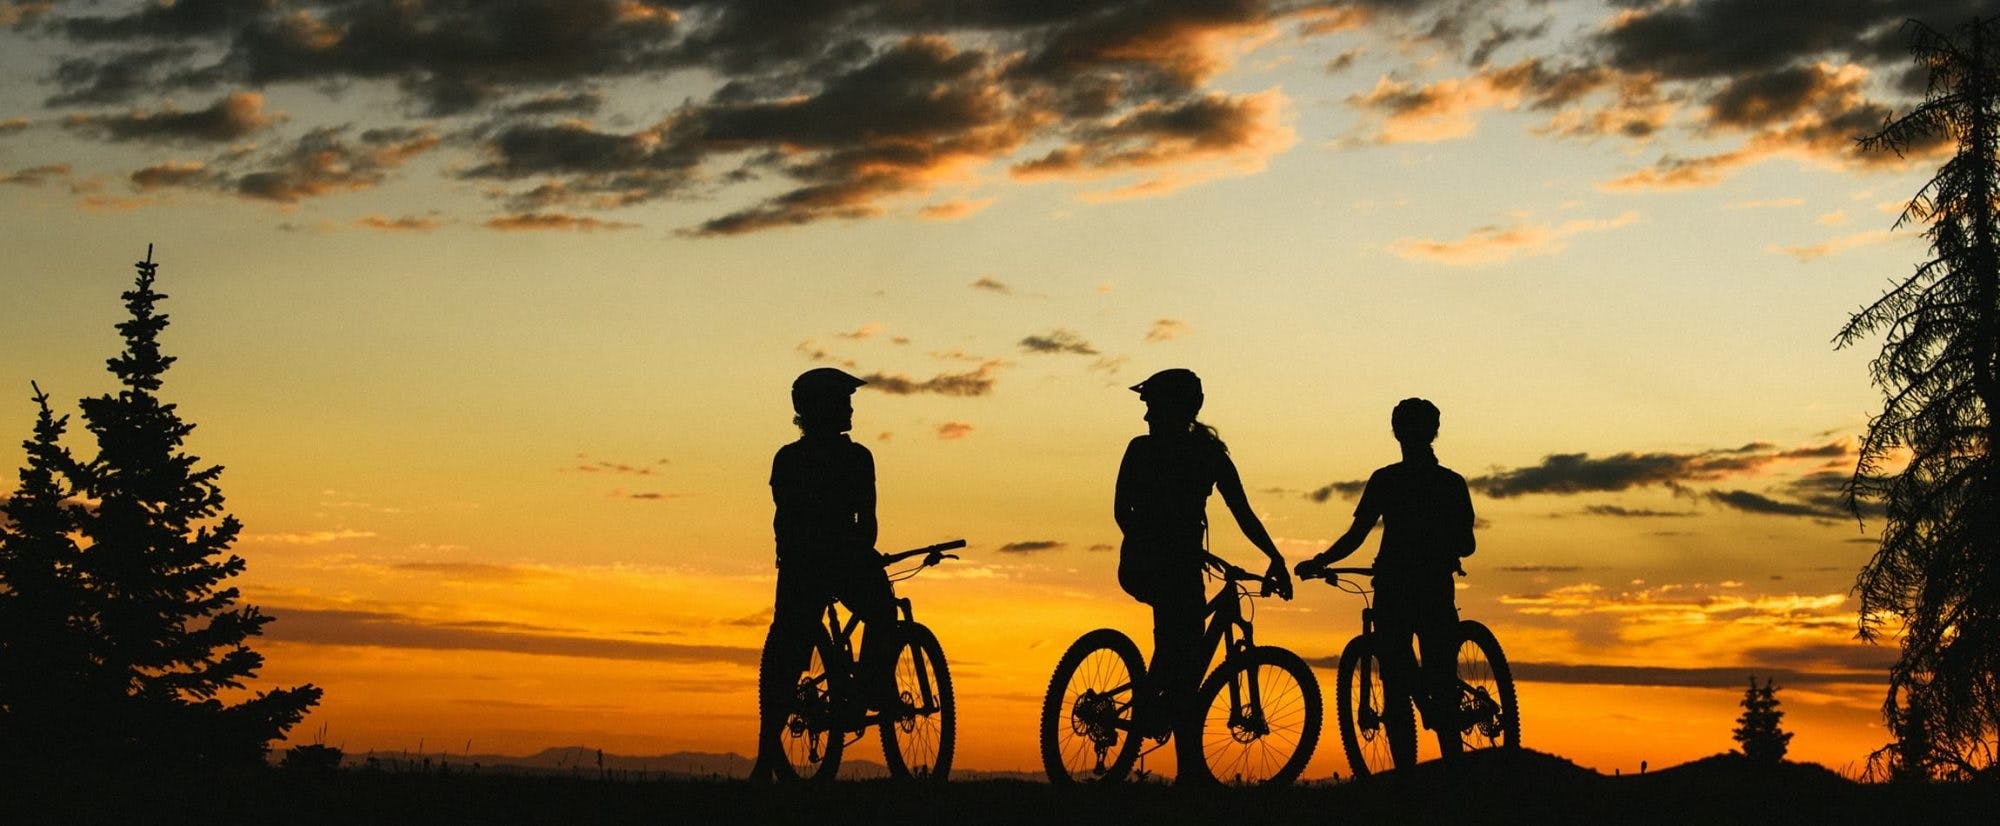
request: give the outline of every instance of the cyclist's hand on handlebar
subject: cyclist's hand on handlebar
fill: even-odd
[[[1302,579],[1309,579],[1316,578],[1322,575],[1327,565],[1320,557],[1316,556],[1301,561],[1294,569],[1298,577]]]
[[[1263,592],[1267,594],[1275,594],[1282,599],[1291,600],[1293,591],[1291,579],[1282,559],[1275,559],[1271,564],[1265,575]]]

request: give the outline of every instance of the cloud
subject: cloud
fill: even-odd
[[[1390,252],[1404,259],[1427,261],[1454,266],[1482,266],[1502,263],[1519,256],[1544,256],[1556,254],[1566,248],[1568,239],[1580,234],[1609,231],[1631,225],[1639,219],[1636,213],[1628,212],[1612,219],[1575,219],[1554,226],[1538,223],[1520,223],[1505,227],[1487,227],[1476,230],[1464,238],[1447,241],[1406,238],[1397,240],[1390,245]]]
[[[647,463],[640,464],[602,460],[591,460],[586,455],[580,454],[576,457],[581,461],[576,465],[561,469],[561,472],[576,472],[594,474],[652,476],[658,473],[659,468],[671,464],[669,459],[661,459]]]
[[[382,183],[391,172],[412,158],[436,148],[440,138],[424,130],[400,129],[370,129],[350,138],[346,127],[313,129],[289,147],[263,158],[258,170],[234,178],[233,189],[244,197],[288,204],[335,193],[366,190]]]
[[[551,571],[534,567],[483,563],[447,562],[408,562],[389,565],[391,571],[434,576],[447,581],[472,582],[516,582],[549,579],[556,575]]]
[[[1539,465],[1503,470],[1468,480],[1471,489],[1495,498],[1535,494],[1567,495],[1594,492],[1614,492],[1652,485],[1677,486],[1685,483],[1712,481],[1754,473],[1777,462],[1835,455],[1851,455],[1852,444],[1842,441],[1790,451],[1778,450],[1767,444],[1755,443],[1732,449],[1719,449],[1690,453],[1623,453],[1597,458],[1584,453],[1547,455]]]
[[[377,537],[376,532],[345,529],[296,533],[245,533],[241,539],[246,543],[255,544],[318,545],[353,539],[368,539]]]
[[[958,200],[926,205],[920,208],[917,213],[918,217],[928,220],[939,221],[953,221],[965,219],[993,205],[997,199],[993,198],[974,200]]]
[[[442,226],[444,222],[436,217],[416,216],[403,216],[392,218],[381,215],[370,215],[354,220],[354,225],[360,228],[386,232],[431,232]]]
[[[0,185],[8,184],[26,186],[39,186],[52,180],[69,178],[73,168],[68,164],[51,164],[17,170],[0,176]]]
[[[940,440],[958,440],[968,437],[975,428],[970,424],[958,421],[950,421],[938,426],[936,433]]]
[[[878,372],[862,377],[867,383],[862,389],[897,395],[931,394],[961,397],[977,397],[991,393],[996,380],[995,374],[1004,363],[990,360],[969,372],[940,374],[927,379],[917,380],[904,375]]]
[[[1025,540],[1005,543],[997,549],[1000,553],[1023,554],[1036,553],[1057,550],[1067,547],[1067,543],[1054,540]]]
[[[1811,245],[1795,246],[1769,245],[1767,251],[1791,256],[1802,262],[1806,262],[1856,249],[1890,243],[1900,237],[1890,231],[1878,230],[1848,235]]]
[[[312,644],[436,650],[464,650],[631,661],[725,664],[755,668],[761,653],[757,648],[681,644],[559,633],[542,633],[508,629],[525,628],[515,624],[436,622],[389,612],[311,609],[266,605],[265,613],[277,619],[264,629],[263,637],[278,641]]]
[[[1742,689],[1752,675],[1773,681],[1783,687],[1831,685],[1861,685],[1878,686],[1884,684],[1888,662],[1880,670],[1806,671],[1779,667],[1748,658],[1742,665],[1692,668],[1645,666],[1533,662],[1510,662],[1514,678],[1520,682],[1660,687]]]
[[[32,123],[31,119],[24,117],[0,118],[0,136],[15,134],[26,130]]]
[[[1621,518],[1681,518],[1694,516],[1694,512],[1678,511],[1661,511],[1649,509],[1634,509],[1611,505],[1593,505],[1585,507],[1583,512],[1588,515]]]
[[[1733,510],[1762,515],[1797,516],[1821,519],[1833,519],[1850,516],[1845,510],[1834,510],[1808,503],[1788,502],[1777,500],[1765,495],[1745,490],[1709,491],[1704,494],[1707,500]]]
[[[1004,295],[1010,295],[1013,291],[1011,286],[987,276],[982,276],[969,285],[976,290],[998,293]]]
[[[74,115],[61,122],[65,128],[99,136],[112,141],[137,141],[171,143],[226,143],[239,140],[269,128],[275,119],[264,112],[262,95],[249,92],[236,92],[218,99],[205,109],[185,113],[170,107],[152,113],[134,111],[124,115]]]
[[[1305,494],[1306,498],[1318,503],[1323,503],[1337,495],[1344,499],[1352,499],[1360,495],[1366,486],[1366,480],[1349,480],[1330,483]]]
[[[1189,333],[1192,329],[1187,322],[1175,319],[1163,318],[1155,321],[1143,338],[1149,342],[1164,342],[1173,340]]]
[[[496,216],[483,223],[488,228],[506,232],[529,231],[567,231],[578,232],[613,231],[637,228],[637,224],[605,220],[587,216],[579,216],[556,213],[524,213]]]
[[[1028,336],[1017,342],[1021,348],[1032,353],[1057,354],[1097,355],[1099,351],[1075,333],[1064,329],[1057,329],[1045,334]]]

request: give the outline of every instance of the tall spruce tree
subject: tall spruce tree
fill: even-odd
[[[234,516],[224,513],[218,466],[204,466],[181,449],[193,426],[156,395],[174,358],[163,354],[157,338],[169,321],[154,308],[166,296],[154,290],[156,270],[149,247],[133,288],[122,295],[130,317],[117,325],[126,347],[107,364],[124,388],[117,393],[80,401],[83,423],[96,441],[96,458],[75,465],[75,491],[94,502],[94,507],[72,511],[82,543],[77,569],[84,583],[93,671],[79,698],[92,709],[91,743],[107,760],[208,766],[255,763],[318,700],[321,690],[310,685],[270,691],[226,705],[221,696],[255,675],[263,660],[246,642],[271,620],[254,606],[238,605],[239,591],[226,582],[244,570],[244,560],[228,551],[242,528]]]
[[[27,464],[19,471],[19,487],[0,506],[5,519],[0,525],[0,766],[19,768],[52,758],[69,763],[62,755],[76,745],[69,736],[83,721],[73,693],[88,670],[87,625],[78,570],[78,546],[72,538],[76,509],[67,480],[75,473],[74,461],[60,442],[69,418],[55,416],[46,393],[31,383],[38,414],[32,437],[23,443]]]
[[[1925,100],[1860,143],[1863,149],[1902,152],[1948,140],[1957,150],[1913,198],[1897,223],[1925,222],[1932,256],[1875,302],[1854,314],[1835,340],[1843,348],[1881,331],[1887,335],[1870,373],[1886,397],[1882,411],[1871,420],[1847,494],[1858,516],[1864,501],[1880,501],[1886,509],[1881,547],[1857,577],[1861,637],[1874,640],[1885,631],[1901,634],[1900,658],[1892,668],[1883,713],[1898,742],[1875,753],[1875,769],[1900,777],[1962,777],[1994,770],[2000,723],[2000,469],[1993,452],[2000,435],[2000,223],[1995,223],[2000,173],[2000,24],[1977,18],[1948,36],[1913,20],[1908,26],[1913,56],[1930,74]]]

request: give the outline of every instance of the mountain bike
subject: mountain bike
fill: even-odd
[[[898,597],[893,601],[899,618],[894,629],[867,629],[866,633],[895,633],[901,639],[894,671],[896,698],[893,709],[874,711],[866,709],[856,691],[855,635],[860,618],[840,615],[837,602],[827,602],[824,625],[815,625],[809,659],[793,680],[775,680],[768,685],[790,685],[784,728],[779,734],[785,759],[776,768],[782,778],[828,781],[834,778],[846,747],[862,738],[871,727],[879,730],[886,765],[892,777],[941,782],[948,777],[954,752],[955,704],[950,675],[940,643],[928,628],[914,620],[910,599]],[[902,581],[955,555],[944,552],[966,546],[965,540],[957,540],[882,556],[884,568],[918,556],[924,557],[915,567],[889,575],[892,582]]]
[[[1268,596],[1273,583],[1211,555],[1205,569],[1225,585],[1207,604],[1204,644],[1210,662],[1221,652],[1221,662],[1199,687],[1200,741],[1205,767],[1214,779],[1233,784],[1285,784],[1297,778],[1312,755],[1323,722],[1322,694],[1309,666],[1290,650],[1254,644],[1251,598]],[[1140,755],[1141,740],[1154,741],[1147,753],[1166,744],[1175,726],[1163,714],[1139,713],[1158,698],[1150,687],[1137,646],[1128,635],[1103,627],[1084,634],[1060,657],[1042,706],[1040,740],[1044,768],[1053,783],[1106,783],[1125,779]],[[1243,584],[1253,580],[1264,585],[1255,593]]]
[[[1354,776],[1359,777],[1415,764],[1417,747],[1415,710],[1422,712],[1426,726],[1434,731],[1445,759],[1467,750],[1519,747],[1520,721],[1515,685],[1503,652],[1491,630],[1475,620],[1461,619],[1456,626],[1455,696],[1414,697],[1404,685],[1425,691],[1420,675],[1396,675],[1384,682],[1383,646],[1390,644],[1410,645],[1408,640],[1392,643],[1377,636],[1372,605],[1373,588],[1354,577],[1374,577],[1373,568],[1327,568],[1309,575],[1301,571],[1300,579],[1322,578],[1337,589],[1363,597],[1362,631],[1346,645],[1339,660],[1336,690],[1337,719],[1343,745]]]

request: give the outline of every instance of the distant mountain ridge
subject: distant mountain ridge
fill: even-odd
[[[584,776],[602,774],[623,778],[649,778],[747,779],[754,760],[732,752],[718,753],[684,751],[652,756],[622,755],[584,746],[548,747],[531,755],[392,751],[372,751],[345,755],[341,764],[348,768],[375,768],[385,771],[487,771]],[[849,757],[839,767],[840,779],[875,779],[889,776],[886,768],[881,762]],[[1012,771],[988,771],[954,768],[950,777],[955,780],[1045,780],[1040,772]]]

